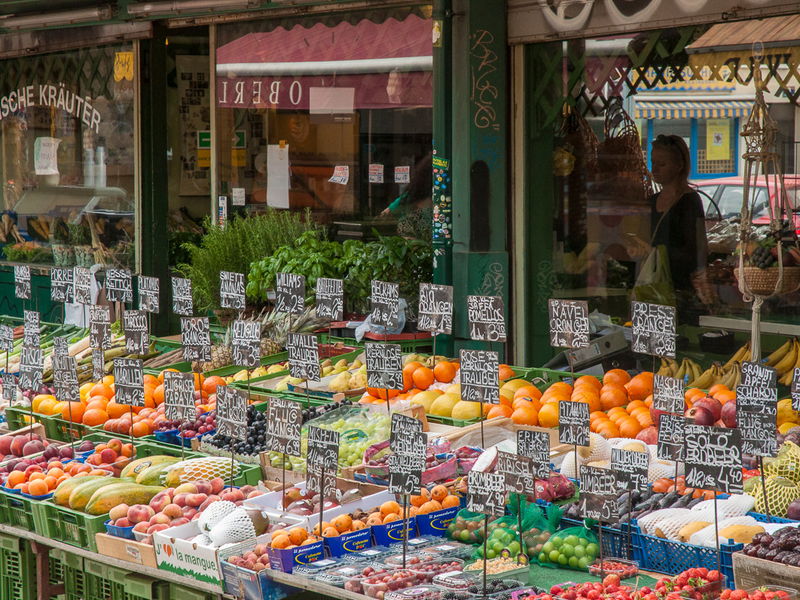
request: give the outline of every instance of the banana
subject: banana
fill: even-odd
[[[713,380],[714,374],[714,370],[715,366],[713,364],[712,366],[695,378],[689,383],[689,387],[701,388],[706,389],[710,386],[711,381]]]
[[[739,363],[735,363],[727,369],[724,370],[724,375],[722,379],[721,384],[731,389],[731,386],[735,385],[736,378],[736,374],[737,370],[735,365]]]
[[[773,367],[791,350],[794,345],[794,339],[788,339],[782,345],[768,356],[765,364],[768,366]]]
[[[693,380],[699,378],[702,373],[702,369],[700,365],[694,361],[690,360],[690,364],[692,369],[692,378]]]
[[[685,376],[686,372],[686,360],[684,359],[680,364],[680,365],[676,374],[675,377],[682,380]]]
[[[670,376],[671,370],[668,362],[663,358],[661,358],[660,368],[657,372],[658,375],[663,376]]]
[[[788,387],[792,384],[793,376],[793,369],[788,371],[784,374],[778,380],[780,384]]]
[[[740,347],[728,361],[723,365],[723,369],[729,368],[733,363],[742,361],[742,359],[746,352],[748,352],[750,345],[749,340],[747,343]]]
[[[797,340],[793,338],[791,348],[787,353],[774,367],[780,375],[784,375],[787,371],[791,371],[798,359],[798,355],[800,352],[800,344],[798,344]]]

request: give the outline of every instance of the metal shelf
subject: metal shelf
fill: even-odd
[[[720,317],[707,315],[699,317],[699,326],[709,328],[718,328],[736,331],[750,332],[752,327],[751,321],[746,319],[727,317]],[[760,329],[762,333],[790,336],[800,336],[800,325],[762,321],[760,324]]]

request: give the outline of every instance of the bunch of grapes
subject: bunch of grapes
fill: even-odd
[[[762,269],[768,268],[775,264],[776,260],[772,254],[770,248],[762,246],[758,246],[751,254],[749,258],[752,265]]]

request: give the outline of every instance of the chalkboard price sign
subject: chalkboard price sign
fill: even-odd
[[[181,373],[170,371],[164,371],[164,393],[165,415],[168,420],[190,421],[194,421],[197,415],[197,410],[195,406],[194,391],[194,377],[193,373]]]
[[[558,348],[582,348],[588,346],[590,332],[588,312],[588,301],[583,301],[548,299],[550,346]]]
[[[425,457],[411,454],[396,453],[392,454],[388,457],[390,471],[389,484],[389,492],[402,495],[419,493],[421,485],[421,474],[425,467]]]
[[[209,361],[211,358],[211,352],[210,329],[208,317],[183,317],[181,320],[181,336],[184,360],[189,362],[196,361]]]
[[[113,365],[115,384],[115,402],[130,406],[145,407],[145,399],[142,360],[138,359],[122,358],[114,358]]]
[[[301,443],[302,409],[300,403],[281,398],[270,397],[267,412],[267,448],[271,451],[297,457],[301,456]]]
[[[547,479],[550,475],[550,437],[548,433],[543,431],[523,430],[517,431],[517,454],[531,459],[533,476],[537,479]]]
[[[233,364],[248,368],[249,369],[256,368],[260,363],[260,354],[261,322],[252,320],[237,320],[233,321],[232,330],[232,354]]]
[[[127,310],[123,312],[123,328],[125,336],[126,346],[126,351],[131,354],[144,355],[148,353],[149,341],[149,336],[147,315],[144,311],[138,310]]]
[[[73,294],[74,302],[85,305],[89,305],[92,303],[91,292],[91,273],[88,268],[77,266],[73,268]]]
[[[451,335],[452,331],[453,291],[453,286],[427,283],[421,283],[419,293],[418,316],[417,327],[418,331],[426,331],[435,334]]]
[[[487,473],[472,470],[468,474],[467,511],[475,512],[493,516],[501,516],[504,512],[505,488],[505,477],[499,473]]]
[[[342,279],[323,278],[318,278],[316,282],[316,313],[318,318],[330,321],[340,321],[343,317],[344,300],[343,285]]]
[[[34,346],[40,346],[40,313],[37,311],[24,310],[23,341],[23,345]]]
[[[773,457],[777,452],[777,404],[778,400],[777,383],[777,375],[774,369],[757,364],[744,362],[742,366],[743,371],[742,380],[749,383],[736,386],[736,416],[737,426],[741,433],[742,445],[741,452],[747,455]],[[744,373],[746,365],[748,373],[746,378]]]
[[[654,377],[653,388],[653,409],[675,414],[683,414],[685,405],[684,390],[683,381],[676,378],[656,374]]]
[[[193,315],[193,301],[191,280],[185,278],[171,277],[172,291],[172,310],[175,314],[189,317]]]
[[[404,388],[402,354],[400,344],[388,344],[366,343],[365,350],[368,386],[388,390],[400,390]]]
[[[13,352],[14,348],[14,331],[13,327],[6,325],[0,325],[0,351]]]
[[[276,275],[276,299],[275,310],[279,312],[293,314],[302,314],[305,309],[306,281],[304,276],[290,273],[278,272]]]
[[[676,311],[675,307],[635,301],[632,304],[632,352],[654,355],[660,357],[675,358],[676,330]]]
[[[415,418],[397,413],[392,413],[389,443],[389,446],[392,453],[412,454],[425,457],[426,451],[426,442],[424,434],[422,430],[422,422]]]
[[[2,379],[2,396],[3,400],[9,403],[16,401],[17,389],[17,378],[14,374],[8,373],[4,373]]]
[[[685,424],[685,456],[686,486],[702,489],[712,489],[731,494],[743,494],[742,460],[741,455],[741,436],[738,428],[709,427],[692,424]]]
[[[776,369],[759,363],[744,361],[741,366],[741,378],[740,385],[767,388],[777,388],[778,377]]]
[[[371,280],[371,320],[373,324],[385,327],[389,329],[395,329],[399,323],[399,284],[375,280]]]
[[[158,314],[160,309],[159,286],[159,279],[154,277],[139,275],[138,279],[139,309],[145,312]]]
[[[470,334],[470,338],[477,341],[498,342],[505,342],[507,338],[504,314],[504,305],[501,296],[486,296],[468,295],[467,300],[468,323]]]
[[[53,368],[53,383],[57,400],[69,402],[80,402],[80,397],[77,370],[77,363],[75,357],[64,354],[54,354],[52,358]]]
[[[774,416],[743,410],[739,407],[737,399],[737,427],[741,434],[741,453],[753,456],[772,457],[777,455],[776,420]]]
[[[581,402],[559,402],[559,442],[563,444],[567,444],[579,446],[589,446],[590,419],[589,408],[588,404]]]
[[[794,411],[800,411],[800,368],[794,368],[793,373],[793,377],[791,385],[791,390],[792,407]]]
[[[64,303],[73,301],[73,268],[53,267],[50,272],[51,286],[51,292],[50,296],[52,302],[60,302]]]
[[[30,267],[26,265],[15,265],[13,269],[14,273],[15,295],[16,298],[26,300],[31,298],[31,276]]]
[[[106,271],[106,298],[112,302],[133,303],[133,292],[131,271],[125,269],[111,268]]]
[[[92,349],[92,376],[95,381],[102,379],[105,374],[105,352],[101,349]]]
[[[602,522],[608,522],[618,517],[617,497],[618,493],[618,483],[614,472],[608,469],[581,465],[580,470],[581,498],[581,513],[584,517]]]
[[[20,353],[19,387],[23,390],[30,390],[35,391],[39,389],[43,381],[43,350],[38,346],[29,346],[23,345]]]
[[[69,349],[69,345],[67,337],[63,336],[53,336],[53,354],[56,356],[67,356]]]
[[[504,479],[504,489],[506,493],[523,493],[534,488],[533,468],[532,460],[527,457],[501,451],[498,451],[494,472],[503,475]]]
[[[305,334],[289,333],[287,339],[287,351],[290,375],[293,377],[304,379],[310,381],[320,381],[321,377],[321,371],[319,355],[319,346],[317,337],[312,334]]]
[[[247,439],[247,398],[243,392],[232,387],[219,385],[217,389],[217,413],[216,417],[217,427],[217,435],[225,436],[242,441]]]
[[[645,492],[649,486],[648,472],[649,466],[649,453],[629,450],[625,450],[621,448],[612,448],[611,463],[611,470],[615,473],[620,490],[637,491]]]
[[[466,401],[489,403],[499,403],[499,360],[497,352],[490,351],[461,349],[459,354],[460,362],[460,379],[462,399]]]
[[[111,319],[110,308],[104,305],[90,305],[89,309],[90,329],[89,333],[90,343],[90,347],[97,349],[107,349],[111,348],[112,340],[110,323]]]
[[[659,423],[657,443],[657,457],[660,460],[673,461],[684,461],[684,433],[686,421],[682,415],[662,414],[659,418]]]
[[[317,466],[310,465],[307,467],[306,482],[306,488],[310,490],[321,491],[322,498],[328,500],[337,500],[337,491],[336,470],[324,470]],[[324,477],[324,481],[320,480]]]
[[[220,299],[221,307],[240,311],[245,309],[245,277],[243,273],[220,271]]]
[[[314,426],[308,426],[308,442],[307,465],[310,467],[317,467],[324,470],[334,472],[338,469],[339,439],[339,433],[333,430],[329,430]]]

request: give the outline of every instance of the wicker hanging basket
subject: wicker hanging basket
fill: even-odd
[[[795,291],[800,288],[800,267],[795,266],[789,267],[783,267],[783,279],[778,287],[778,281],[780,274],[780,269],[775,266],[763,269],[758,267],[750,266],[744,266],[740,268],[744,275],[744,280],[746,287],[754,294],[765,296],[790,293]],[[738,282],[741,276],[740,269],[738,267],[734,272]]]

